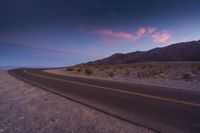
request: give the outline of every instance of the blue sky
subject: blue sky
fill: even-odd
[[[5,1],[0,1],[0,15],[1,19],[0,24],[0,66],[65,66],[72,65],[89,61],[106,57],[115,53],[125,53],[139,50],[142,51],[158,47],[166,46],[173,43],[196,40],[200,40],[200,7],[199,9],[200,1],[196,0],[66,0],[50,0],[46,1],[36,0],[7,0]]]

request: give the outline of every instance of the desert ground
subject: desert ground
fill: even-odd
[[[57,95],[37,87],[35,87],[24,82],[11,76],[5,70],[0,72],[0,133],[9,133],[13,132],[18,133],[53,133],[57,132],[62,133],[70,132],[77,133],[75,132],[84,133],[121,133],[127,132],[134,133],[147,133],[151,133],[152,131],[148,129],[123,121],[113,117],[80,104],[69,100]]]
[[[154,132],[150,130],[140,126],[116,118],[96,110],[90,108],[47,91],[24,82],[9,75],[6,70],[0,70],[0,106],[0,133],[15,132],[21,133],[34,132],[73,132],[93,132],[106,133],[114,132],[120,133],[129,132],[133,133]],[[69,67],[52,69],[44,70],[51,73],[71,76],[75,76],[89,78],[95,78],[105,80],[115,80],[121,82],[126,82],[165,87],[173,89],[182,89],[200,92],[200,62],[180,62],[172,63],[174,62],[159,63],[153,62],[151,63],[141,63],[118,65],[106,65],[92,66],[80,65]]]
[[[143,84],[148,85],[157,86],[175,89],[182,89],[196,91],[200,92],[200,62],[151,62],[147,63],[135,63],[131,64],[113,65],[98,65],[94,66],[86,65],[80,65],[64,68],[53,69],[45,70],[46,71],[52,73],[71,76],[77,76],[89,78],[95,78],[105,80],[113,80],[123,82],[128,82],[138,84]]]

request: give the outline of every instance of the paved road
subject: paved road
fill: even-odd
[[[126,83],[94,79],[74,77],[57,75],[49,73],[44,72],[43,69],[31,69],[26,68],[22,69],[9,70],[9,73],[14,76],[32,84],[70,99],[93,108],[104,112],[119,118],[144,127],[154,130],[154,131],[170,133],[175,132],[175,133],[180,132],[195,132],[195,133],[200,131],[200,94],[188,91],[170,89],[166,88],[132,84]]]

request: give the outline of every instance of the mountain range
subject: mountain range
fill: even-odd
[[[83,65],[105,65],[124,64],[132,63],[147,62],[159,62],[178,61],[200,61],[200,39],[199,41],[195,41],[178,43],[163,47],[157,48],[152,49],[148,51],[141,51],[131,52],[126,54],[118,53],[114,54],[109,57],[102,59],[86,63]]]

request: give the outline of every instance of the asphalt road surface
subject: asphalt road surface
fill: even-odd
[[[113,81],[100,80],[88,78],[84,78],[68,76],[63,76],[44,72],[44,69],[37,69],[23,68],[8,71],[11,75],[37,86],[57,94],[95,109],[119,118],[130,122],[153,130],[159,132],[173,133],[182,132],[192,132],[196,133],[200,131],[200,94],[195,92],[183,90],[164,88],[152,86],[138,85],[129,83],[125,83]]]

